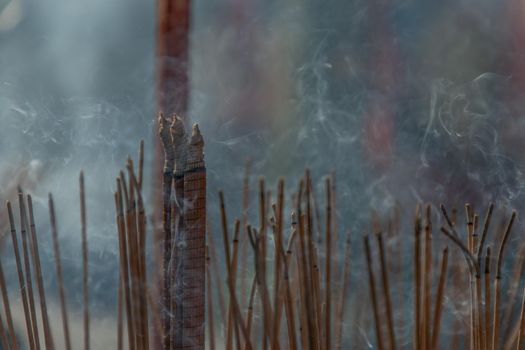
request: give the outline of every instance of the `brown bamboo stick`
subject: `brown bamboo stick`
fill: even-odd
[[[320,331],[319,312],[320,300],[318,292],[316,271],[318,262],[316,258],[313,233],[313,218],[312,214],[311,191],[312,187],[310,173],[308,168],[305,173],[305,177],[306,185],[305,189],[306,207],[306,243],[308,259],[308,285],[312,294],[312,304],[310,317],[312,318],[313,323],[312,334],[314,346],[317,349],[319,345],[320,336],[319,329]]]
[[[389,337],[390,349],[394,350],[397,348],[396,344],[396,340],[394,328],[394,324],[392,308],[390,291],[388,273],[388,265],[386,259],[385,250],[382,235],[382,233],[377,233],[376,237],[378,242],[380,259],[381,275],[383,287],[383,292],[386,309],[387,319],[388,333]]]
[[[254,276],[251,286],[250,291],[248,302],[247,312],[246,319],[246,326],[248,338],[251,339],[252,326],[253,316],[254,304],[256,288],[256,276]],[[244,349],[246,350],[246,343]]]
[[[492,341],[492,314],[491,287],[490,275],[491,253],[491,248],[487,247],[486,251],[485,264],[484,276],[485,306],[485,323],[486,345],[486,349],[492,349],[493,342]]]
[[[431,206],[427,204],[426,209],[425,242],[424,265],[424,282],[423,286],[424,298],[423,302],[424,308],[423,312],[424,316],[424,325],[423,330],[424,340],[421,344],[425,344],[425,349],[430,349],[431,345],[431,333],[430,335],[431,327],[431,297],[432,275],[432,231],[431,210]]]
[[[372,265],[370,249],[368,236],[364,236],[364,242],[365,252],[368,275],[370,295],[372,303],[375,327],[376,337],[377,346],[379,350],[383,350],[383,341],[381,331],[381,319],[380,321],[378,306],[376,293],[375,280]]]
[[[137,200],[137,208],[138,210],[136,218],[137,228],[136,232],[137,236],[137,247],[136,245],[137,261],[138,281],[137,286],[138,290],[139,310],[141,321],[142,345],[144,349],[149,349],[149,331],[147,293],[148,286],[147,284],[145,252],[146,240],[146,219],[144,205],[142,196],[138,181],[134,173],[132,161],[129,159],[127,165],[130,181],[133,185],[136,192]]]
[[[42,271],[40,259],[36,229],[34,218],[32,199],[31,195],[27,195],[28,210],[29,214],[30,236],[30,248],[32,256],[32,260],[34,265],[36,279],[41,309],[41,313],[46,349],[53,349],[54,345],[47,308],[44,284],[43,283]],[[9,324],[11,316],[7,316],[8,325]]]
[[[326,248],[325,271],[325,303],[326,307],[325,322],[325,345],[326,349],[331,349],[332,334],[331,332],[332,328],[331,317],[331,302],[332,294],[331,285],[332,253],[332,222],[333,218],[332,213],[332,186],[330,176],[326,180],[326,227],[325,234]]]
[[[518,340],[517,345],[517,350],[523,349],[525,344],[525,287],[524,287],[522,295],[522,302],[520,315],[519,324]]]
[[[305,186],[305,181],[308,183],[308,177],[306,180],[300,180],[299,187],[297,205],[297,211],[299,219],[299,255],[298,253],[301,281],[300,281],[302,296],[302,306],[303,328],[305,337],[308,341],[307,343],[309,349],[315,349],[316,345],[314,316],[312,309],[313,300],[311,294],[311,286],[309,276],[310,269],[306,254],[305,233],[305,222],[306,220],[302,212],[303,189]],[[308,198],[308,191],[306,195]]]
[[[33,334],[35,345],[35,349],[40,350],[40,342],[38,324],[36,311],[33,291],[31,267],[27,234],[28,236],[29,227],[26,208],[23,194],[21,189],[19,186],[18,191],[19,207],[20,217],[22,244],[22,248],[26,281],[27,295],[29,303],[29,311],[30,311]]]
[[[516,217],[516,211],[513,211],[511,217],[504,234],[499,249],[497,260],[496,274],[495,278],[494,289],[494,309],[493,328],[493,332],[492,339],[493,343],[492,348],[495,350],[499,344],[500,317],[501,309],[500,311],[501,297],[501,269],[503,261],[503,255],[504,249],[510,235],[511,230]]]
[[[6,203],[8,212],[9,221],[10,223],[11,235],[17,268],[20,290],[22,301],[25,318],[26,327],[27,333],[27,337],[29,344],[30,350],[35,349],[35,345],[33,336],[33,332],[29,309],[24,276],[22,268],[17,237],[16,228],[13,215],[11,204],[8,200]]]
[[[58,237],[58,231],[56,221],[54,205],[52,194],[50,192],[48,201],[49,203],[49,211],[51,226],[56,268],[57,280],[58,285],[62,316],[64,337],[65,341],[65,346],[66,350],[71,350],[71,342],[69,330],[69,326],[68,315],[65,292],[63,278],[62,265],[61,261],[59,244]]]
[[[297,349],[297,343],[295,331],[295,322],[293,300],[291,292],[290,284],[289,265],[289,259],[284,255],[284,251],[281,245],[278,250],[282,255],[283,264],[284,268],[283,274],[283,278],[285,286],[285,293],[284,300],[287,323],[288,339],[289,348],[293,350]],[[290,244],[292,241],[293,235],[290,240]],[[291,252],[291,248],[287,250]]]
[[[0,286],[2,297],[3,305],[9,332],[9,336],[11,340],[12,350],[18,350],[19,348],[18,340],[15,332],[9,299],[6,282],[1,261],[0,262]]]
[[[85,187],[83,170],[81,171],[79,176],[80,196],[80,206],[81,228],[82,255],[83,277],[83,299],[84,307],[83,311],[84,341],[84,350],[90,350],[90,332],[89,309],[89,281],[88,258],[87,236],[86,217]]]
[[[134,324],[136,348],[140,350],[144,348],[144,343],[145,337],[143,333],[144,325],[144,320],[140,311],[140,290],[139,286],[140,276],[140,269],[137,232],[137,225],[136,188],[132,178],[130,169],[133,169],[130,158],[128,158],[128,163],[129,183],[128,194],[129,196],[126,208],[126,225],[128,237],[127,238],[131,277],[131,294],[133,301],[132,306],[134,315],[138,317],[134,317],[135,325]]]
[[[276,227],[274,231],[275,253],[274,280],[274,308],[273,306],[274,313],[271,345],[273,350],[278,348],[280,331],[281,315],[281,282],[282,275],[281,271],[282,259],[281,253],[282,249],[283,222],[284,202],[284,179],[280,177],[278,181],[277,198],[277,205],[275,211]]]
[[[505,328],[505,330],[502,334],[504,339],[507,339],[509,335],[509,331],[511,330],[511,320],[514,310],[513,305],[514,305],[518,290],[520,277],[522,273],[525,261],[525,240],[522,240],[517,251],[515,255],[517,258],[512,269],[510,281],[518,281],[515,283],[511,283],[509,287],[509,291],[507,294],[506,303],[507,309],[502,318],[502,324]]]
[[[443,307],[444,291],[447,277],[448,263],[448,246],[443,250],[442,257],[442,261],[435,304],[432,333],[432,340],[431,345],[434,350],[438,349],[438,345],[440,332],[442,311]]]
[[[231,277],[230,275],[232,285],[235,292],[237,288],[237,274],[239,258],[239,234],[240,224],[241,224],[240,220],[235,220],[233,232],[233,238],[232,242],[233,250],[231,265]],[[237,347],[237,349],[241,349],[240,337],[239,332],[239,328],[237,324],[233,327],[235,331],[235,340]],[[232,308],[231,320],[233,321],[234,317]],[[237,294],[235,294],[235,298],[237,298]]]
[[[338,301],[337,313],[336,324],[336,337],[335,346],[336,350],[340,350],[342,346],[342,329],[344,317],[344,313],[346,304],[348,286],[350,277],[350,235],[347,231],[347,237],[345,247],[344,260],[341,279],[342,281],[342,287],[341,285]]]
[[[130,279],[129,264],[125,221],[123,211],[123,192],[126,186],[121,183],[121,179],[117,178],[117,191],[115,194],[115,201],[117,218],[117,222],[119,241],[120,273],[122,274],[124,291],[124,297],[126,312],[126,316],[128,340],[128,345],[131,350],[135,350],[134,318],[132,306],[132,301],[130,287]]]
[[[420,349],[423,347],[421,329],[422,320],[421,301],[421,291],[422,287],[421,278],[421,229],[420,208],[419,204],[416,208],[415,220],[414,225],[414,233],[415,237],[414,242],[414,253],[415,297],[414,302],[415,300],[415,323],[414,328],[416,349]]]
[[[144,159],[144,140],[140,140],[139,147],[139,157],[138,164],[137,177],[138,187],[139,191],[142,191],[143,185],[143,179]]]

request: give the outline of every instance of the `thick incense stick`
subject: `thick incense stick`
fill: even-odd
[[[383,287],[383,292],[386,309],[388,330],[390,346],[390,349],[395,350],[396,348],[396,341],[394,329],[394,324],[392,310],[390,291],[388,273],[388,265],[386,261],[385,251],[383,242],[382,233],[378,233],[377,236],[378,243],[380,255],[380,259],[381,275]]]
[[[11,203],[7,201],[7,206],[9,221],[10,223],[11,235],[17,268],[20,290],[23,306],[27,333],[29,344],[30,349],[35,349],[35,345],[33,335],[31,320],[29,312],[28,299],[27,299],[25,283],[21,262],[18,244],[15,224],[12,210]]]
[[[20,217],[21,226],[22,248],[24,261],[25,275],[26,279],[27,295],[29,303],[29,309],[31,317],[33,331],[33,335],[35,343],[35,349],[40,350],[40,343],[38,325],[35,305],[32,282],[29,252],[27,235],[29,228],[26,209],[22,191],[19,187],[18,197],[19,201]]]
[[[434,350],[438,349],[439,336],[440,332],[441,320],[443,305],[444,293],[444,289],[447,277],[448,261],[448,246],[443,251],[441,269],[439,278],[438,287],[435,304],[433,323],[432,334],[432,340],[431,345]]]
[[[27,195],[28,210],[29,214],[30,234],[30,244],[32,259],[34,266],[39,297],[41,309],[41,313],[46,347],[48,349],[54,349],[54,344],[50,326],[45,293],[42,274],[36,229],[34,218],[32,199],[31,195]],[[9,316],[8,321],[9,323]]]
[[[8,327],[9,332],[9,336],[12,342],[12,346],[13,350],[19,350],[18,340],[15,331],[11,312],[11,308],[9,300],[5,278],[2,265],[0,260],[0,287],[2,295],[2,299]]]
[[[369,283],[370,295],[372,303],[374,319],[376,335],[377,346],[379,350],[383,350],[383,343],[381,331],[381,321],[379,317],[379,313],[376,294],[375,281],[372,265],[370,249],[368,236],[364,236],[364,242],[366,261],[367,266]]]
[[[64,287],[62,267],[58,237],[58,232],[56,222],[55,212],[53,198],[50,192],[48,201],[49,203],[49,211],[52,235],[55,259],[57,279],[62,314],[63,328],[65,343],[66,350],[71,350],[71,343],[69,331],[69,327],[68,314]]]
[[[81,229],[82,253],[83,279],[83,296],[84,310],[83,314],[84,330],[84,350],[90,350],[89,313],[89,284],[88,261],[87,233],[86,220],[85,188],[83,171],[81,171],[79,176],[80,196],[80,207]]]
[[[501,269],[503,261],[503,254],[506,243],[510,235],[511,230],[516,217],[516,212],[514,211],[511,216],[511,217],[504,234],[499,249],[497,260],[496,272],[494,288],[494,314],[493,323],[492,346],[493,350],[497,349],[499,343],[500,317],[501,309],[500,311],[501,297]]]

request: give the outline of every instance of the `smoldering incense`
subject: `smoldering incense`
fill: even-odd
[[[63,280],[63,276],[58,237],[58,232],[56,222],[55,212],[53,198],[51,193],[49,193],[49,211],[53,243],[55,259],[56,270],[62,316],[64,337],[66,350],[71,350],[71,343],[69,329],[68,313],[67,308],[65,292]]]

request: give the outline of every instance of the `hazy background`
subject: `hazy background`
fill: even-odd
[[[292,0],[202,0],[193,2],[190,61],[191,96],[190,119],[199,122],[205,138],[209,188],[209,215],[213,226],[217,216],[216,191],[224,187],[232,217],[239,216],[242,174],[247,157],[253,161],[252,174],[266,176],[271,186],[279,175],[286,176],[288,188],[294,188],[305,167],[310,167],[316,180],[334,171],[337,179],[338,223],[342,230],[366,230],[371,207],[384,214],[398,201],[410,213],[416,202],[444,202],[451,206],[470,201],[477,210],[485,210],[488,201],[519,208],[523,206],[524,131],[525,45],[525,4],[521,0],[402,1]],[[81,297],[80,235],[78,199],[78,171],[84,169],[87,181],[92,305],[95,317],[112,322],[116,303],[117,259],[113,201],[114,179],[129,153],[135,157],[139,139],[145,138],[148,162],[152,155],[154,103],[155,2],[134,0],[49,1],[25,0],[0,0],[0,200],[14,200],[17,182],[33,194],[49,299],[56,295],[47,212],[47,192],[55,194],[71,312],[80,315]],[[9,239],[1,256],[16,299],[16,283]],[[93,340],[101,349],[115,341],[112,334]],[[6,232],[6,216],[0,213],[0,230]]]

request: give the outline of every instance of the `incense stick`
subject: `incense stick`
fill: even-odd
[[[331,275],[332,243],[332,189],[331,180],[328,176],[326,180],[326,230],[325,232],[326,236],[325,240],[326,244],[325,278],[325,303],[326,307],[325,324],[325,343],[326,349],[331,349],[331,341],[332,337],[331,330],[331,300],[332,296],[331,285]]]
[[[6,204],[7,206],[8,214],[10,225],[12,242],[14,251],[17,269],[19,284],[25,318],[26,327],[29,344],[30,349],[35,349],[35,345],[33,335],[31,320],[29,312],[28,299],[27,299],[25,283],[21,262],[17,238],[16,228],[13,215],[11,204],[8,200]]]
[[[499,343],[500,314],[501,292],[501,269],[503,261],[503,254],[506,243],[508,239],[514,222],[516,217],[516,213],[517,212],[513,211],[511,217],[504,234],[499,249],[497,260],[496,272],[494,290],[495,295],[494,298],[494,308],[493,331],[492,339],[493,343],[492,348],[495,350]]]
[[[54,344],[49,322],[49,318],[47,308],[44,284],[43,283],[42,271],[40,259],[36,229],[34,218],[32,198],[28,193],[27,198],[29,216],[30,232],[30,247],[32,255],[32,259],[34,266],[39,297],[41,309],[41,314],[45,339],[46,349],[54,349]],[[9,324],[10,315],[7,320]]]
[[[368,236],[364,236],[364,242],[366,261],[368,273],[369,285],[370,294],[372,303],[374,319],[376,335],[377,346],[379,350],[383,350],[383,342],[382,338],[378,307],[376,294],[374,273],[373,273],[371,257],[369,242]]]
[[[9,333],[10,338],[12,342],[12,346],[13,350],[19,350],[18,340],[16,335],[11,312],[11,308],[9,300],[5,278],[2,265],[0,260],[0,287],[2,295],[2,299],[8,327]]]
[[[415,237],[414,242],[414,258],[415,292],[415,309],[415,326],[414,324],[415,342],[417,349],[422,348],[422,341],[421,326],[422,322],[421,301],[421,255],[421,229],[420,208],[417,204],[414,225],[414,233]]]
[[[126,315],[128,339],[128,345],[131,350],[135,349],[135,344],[134,340],[135,336],[134,324],[133,320],[134,316],[131,304],[130,281],[128,262],[127,244],[125,222],[124,222],[122,190],[126,187],[121,183],[121,179],[117,178],[117,191],[115,194],[115,202],[117,218],[117,223],[119,242],[120,270],[123,278],[124,294],[124,298],[126,311]]]
[[[380,259],[381,275],[383,287],[383,291],[386,308],[388,330],[390,346],[390,349],[395,350],[396,348],[396,342],[393,319],[392,310],[390,291],[389,285],[387,264],[386,259],[384,246],[383,242],[382,233],[377,233],[376,237],[378,242]]]
[[[38,325],[35,304],[32,283],[31,271],[27,236],[29,227],[27,218],[27,214],[23,194],[21,188],[19,187],[18,197],[19,201],[20,219],[21,226],[22,248],[24,263],[26,282],[28,300],[34,339],[35,349],[40,350],[40,343]]]
[[[82,253],[83,279],[83,295],[84,311],[83,315],[84,321],[84,350],[90,350],[89,311],[89,293],[88,254],[87,239],[86,216],[85,188],[83,171],[81,171],[79,176],[80,198],[80,207],[81,229]]]
[[[440,332],[441,320],[443,305],[444,293],[444,289],[447,277],[448,261],[448,246],[443,250],[442,257],[442,261],[436,297],[435,305],[433,322],[431,348],[435,350],[438,349],[439,336]]]
[[[63,277],[62,267],[58,237],[58,232],[56,222],[54,205],[53,198],[51,192],[49,195],[48,202],[51,227],[54,251],[56,268],[57,280],[58,285],[62,316],[64,337],[66,350],[71,350],[71,343],[69,331],[69,325],[67,308]]]

